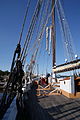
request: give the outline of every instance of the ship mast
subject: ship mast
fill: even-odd
[[[52,46],[52,67],[54,67],[56,63],[56,39],[55,26],[55,9],[54,5],[55,7],[55,0],[52,0],[52,7],[53,11],[52,12],[52,28],[51,26],[52,30],[51,31],[53,32],[51,32]],[[54,7],[54,8],[53,10],[53,8]]]

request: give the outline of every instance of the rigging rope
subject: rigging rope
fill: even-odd
[[[45,22],[45,16],[47,16],[48,12],[47,14],[47,10],[49,7],[48,8],[49,2],[50,4],[49,0],[48,0],[47,5],[46,7],[46,4],[44,8],[44,12],[43,16],[42,13],[43,13],[43,9],[41,15],[42,15],[42,17],[40,19],[38,28],[37,33],[36,31],[37,35],[35,41],[32,47],[29,51],[30,53],[31,49],[33,52],[35,47],[36,47],[40,40],[38,38],[40,30],[39,29],[42,28],[42,27]]]
[[[36,38],[37,42],[41,41],[40,40],[40,38],[41,36],[39,35],[40,36]],[[46,10],[47,13],[48,11],[49,3]],[[44,18],[42,22],[45,22],[46,18],[45,20]],[[46,16],[47,18],[47,14],[43,14]],[[44,26],[44,23],[43,24]],[[43,30],[43,27],[42,28]],[[42,32],[41,34],[42,35]],[[26,53],[25,54],[26,56]],[[25,56],[24,55],[24,57],[25,57]]]
[[[64,39],[63,43],[64,42],[66,49],[67,55],[69,59],[69,60],[73,60],[75,55],[75,53],[73,49],[72,38],[71,32],[70,31],[69,26],[65,17],[64,11],[61,4],[59,0],[58,0],[56,6],[59,20],[61,26],[61,30],[63,34]]]
[[[38,44],[39,46],[36,48],[39,49],[41,41],[44,34],[44,32],[46,28],[46,26],[51,15],[51,16],[57,1],[57,0],[55,2],[54,6],[52,7],[52,9],[49,15],[48,15],[48,17],[47,17],[47,14],[45,14],[44,19],[43,19],[43,22],[41,26],[41,30],[37,38]],[[46,13],[48,12],[48,8],[50,4],[48,4],[47,8],[46,8]],[[26,56],[24,56],[24,59]],[[39,53],[37,52],[37,53]],[[50,1],[49,1],[50,2]],[[47,17],[47,18],[46,17]]]
[[[29,47],[31,47],[30,50],[28,47],[29,51],[28,52],[26,51],[25,59],[24,60],[23,64],[24,66],[26,61],[26,57],[29,53],[33,52],[33,54],[38,43],[37,37],[39,33],[40,28],[42,19],[42,16],[45,16],[43,15],[44,11],[43,13],[45,6],[44,8],[46,0],[44,0],[43,3],[41,10],[40,15],[38,22],[37,28],[35,32],[36,33],[36,37],[34,43],[32,47],[30,46],[32,44],[29,44]]]
[[[31,1],[32,0],[28,0],[28,2],[25,15],[24,18],[21,30],[19,41],[18,43],[21,43],[22,36],[24,29],[24,28],[26,21],[27,16],[29,9]]]
[[[46,7],[44,12],[42,21],[41,22],[41,30],[35,41],[36,41],[36,45],[35,42],[33,46],[36,47],[37,45],[38,42],[38,47],[36,48],[37,50],[37,51],[36,55],[37,57],[38,49],[39,51],[41,41],[44,33],[43,32],[44,25],[47,18],[47,16],[50,4],[50,0],[48,0]],[[36,57],[35,58],[34,61],[36,61]]]
[[[45,24],[43,23],[41,31],[38,38],[36,39],[41,40],[43,35],[46,28],[46,26],[50,17],[51,16],[53,11],[56,4],[57,0],[55,0],[55,3],[51,11],[51,12],[47,17],[47,19],[45,16],[44,22],[45,20]]]
[[[24,44],[20,58],[21,60],[22,60],[22,63],[25,57],[25,53],[26,53],[30,40],[33,34],[33,30],[34,30],[36,24],[36,21],[37,21],[39,15],[39,12],[40,12],[41,6],[42,5],[42,2],[43,0],[38,0],[38,2],[33,16],[31,22],[29,29],[28,29],[28,32],[26,36],[26,39],[24,43]],[[22,56],[22,55],[24,55]],[[22,58],[22,59],[21,59]]]
[[[42,18],[43,18],[41,21],[40,27],[41,25],[41,30],[39,34],[40,35],[37,35],[35,42],[33,46],[33,48],[37,46],[37,43],[39,47],[40,45],[41,39],[40,39],[43,34],[42,35],[42,30],[44,26],[45,20],[47,16],[49,8],[50,2],[49,0],[48,0],[47,5],[46,7]]]
[[[43,26],[39,36],[39,34],[38,40],[43,38],[42,37],[46,28],[46,26],[51,15],[52,15],[52,13],[57,2],[57,0],[55,0],[55,3],[54,6],[52,7],[51,13],[49,14],[45,20],[44,26]],[[21,57],[22,57],[22,55],[23,55],[22,61],[24,61],[25,58],[26,56],[26,51],[27,51],[27,48],[29,44],[30,38],[27,40],[27,38],[28,36],[26,37],[25,43],[24,43],[24,47],[23,47],[22,53],[21,53]],[[24,55],[23,55],[23,52],[24,52]],[[33,17],[35,17],[33,16]],[[32,26],[30,25],[30,26]],[[26,50],[24,51],[24,50]],[[39,2],[39,1],[38,1]],[[31,27],[30,27],[31,28]],[[31,37],[31,36],[30,37]]]

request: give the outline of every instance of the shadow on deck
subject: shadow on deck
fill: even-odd
[[[61,95],[57,96],[56,95],[50,96],[39,96],[37,99],[36,94],[36,92],[33,88],[31,92],[30,90],[28,94],[29,99],[26,101],[25,102],[25,107],[22,113],[24,114],[20,115],[22,114],[17,115],[17,120],[80,120],[80,99],[69,99]]]

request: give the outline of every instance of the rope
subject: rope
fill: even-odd
[[[52,8],[51,13],[50,13],[45,21],[45,24],[43,24],[41,32],[38,38],[40,41],[42,40],[42,37],[44,33],[46,26],[50,17],[51,16],[55,6],[57,2],[57,0],[56,0],[54,6]],[[40,38],[41,39],[39,39],[39,38]]]
[[[52,13],[56,4],[57,0],[55,0],[55,3],[54,6],[52,7],[51,13],[48,15],[48,17],[45,19],[45,24],[42,26],[42,29],[39,35],[38,40],[40,40],[41,42],[42,36],[43,36],[46,26],[51,15],[52,15]],[[26,51],[28,46],[28,43],[29,43],[29,39],[28,42],[27,42],[27,38],[24,45],[23,50],[22,50],[22,54],[23,54],[24,49],[25,49],[24,55],[23,55],[22,61],[24,61],[25,58],[26,56]],[[25,47],[26,42],[27,42],[26,48]],[[22,55],[21,55],[22,56]]]
[[[51,12],[48,16],[48,17],[44,19],[45,22],[42,26],[41,32],[40,33],[37,39],[40,43],[44,34],[45,29],[49,19],[52,14],[53,11],[56,4],[57,0],[56,0],[54,6],[52,8]],[[25,55],[24,55],[23,59],[27,56]],[[48,11],[48,8],[47,9]]]
[[[59,0],[57,3],[57,8],[58,16],[61,26],[62,32],[64,37],[64,41],[63,41],[65,45],[67,53],[68,58],[71,60],[73,60],[73,59],[75,55],[75,53],[73,49],[73,43],[72,45],[73,41],[72,43],[72,37],[69,26],[65,17],[63,9],[61,4]]]
[[[33,45],[31,48],[28,53],[30,53],[31,51],[34,51],[38,43],[39,43],[39,39],[38,38],[39,35],[38,34],[39,34],[39,31],[41,31],[39,30],[41,26],[41,28],[44,23],[46,21],[44,20],[45,17],[44,17],[46,14],[44,10],[46,10],[46,8],[44,7],[44,10],[42,10],[41,14],[43,17],[42,17],[39,19],[39,25],[38,25],[38,28],[36,32],[37,33],[37,35]],[[47,1],[47,5],[49,5]],[[43,11],[44,11],[44,14],[43,14]],[[49,1],[49,0],[48,0]],[[43,15],[42,14],[43,14]],[[43,18],[43,19],[42,19]]]
[[[41,12],[40,12],[40,16],[38,22],[37,28],[35,32],[36,32],[36,37],[33,46],[29,50],[28,52],[26,52],[26,56],[25,56],[24,62],[23,62],[23,65],[25,65],[25,62],[26,62],[26,57],[27,55],[32,52],[34,53],[36,47],[38,43],[37,37],[39,33],[40,27],[41,26],[41,22],[42,22],[42,16],[44,16],[43,12],[44,13],[44,9],[45,7],[44,6],[45,6],[45,2],[46,0],[43,1],[43,5],[42,5]],[[29,45],[30,45],[30,44]],[[29,47],[30,47],[30,46]]]
[[[42,19],[44,15],[43,12],[45,13],[44,9],[46,8],[44,6],[46,6],[44,1],[43,8],[41,12],[41,16],[39,17],[39,24],[37,28],[37,30],[36,33],[38,33],[36,35],[35,41],[33,47],[32,47],[34,49],[36,46],[37,43],[38,43],[37,36],[38,36],[40,30],[40,28],[42,24]],[[45,0],[44,0],[45,1]]]
[[[58,4],[57,3],[56,8],[57,12],[59,21],[60,26],[62,35],[62,37],[65,37],[64,28],[62,23],[61,14],[60,13]],[[64,52],[65,50],[64,54],[67,59],[68,57],[68,55],[65,48],[65,44],[63,38],[62,41],[63,39],[63,42]]]
[[[33,34],[33,31],[35,27],[36,23],[40,10],[42,4],[41,0],[38,0],[38,2],[33,16],[31,22],[28,32],[26,36],[26,39],[24,43],[23,49],[21,54],[20,59],[22,58],[22,62],[24,59],[27,48],[29,44],[29,42]],[[23,54],[23,59],[22,57]]]
[[[18,43],[21,43],[22,36],[23,34],[24,28],[26,21],[27,16],[29,9],[31,1],[32,0],[28,0],[28,2],[25,15],[24,18],[21,30],[19,41]]]
[[[50,1],[51,0],[48,0],[47,5],[44,12],[44,16],[42,20],[41,21],[41,32],[40,33],[36,38],[35,42],[33,46],[35,48],[37,45],[38,42],[38,48],[37,46],[38,50],[40,45],[41,40],[40,42],[41,37],[43,34],[42,35],[42,30],[44,26],[44,25],[47,15],[49,8],[50,3],[49,5]],[[45,12],[46,12],[46,13],[45,14]]]

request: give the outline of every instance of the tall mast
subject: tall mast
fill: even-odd
[[[52,67],[54,67],[56,62],[56,39],[55,26],[55,7],[52,12],[52,30],[51,34],[52,44]],[[55,4],[55,0],[52,0],[52,8],[53,8]]]

